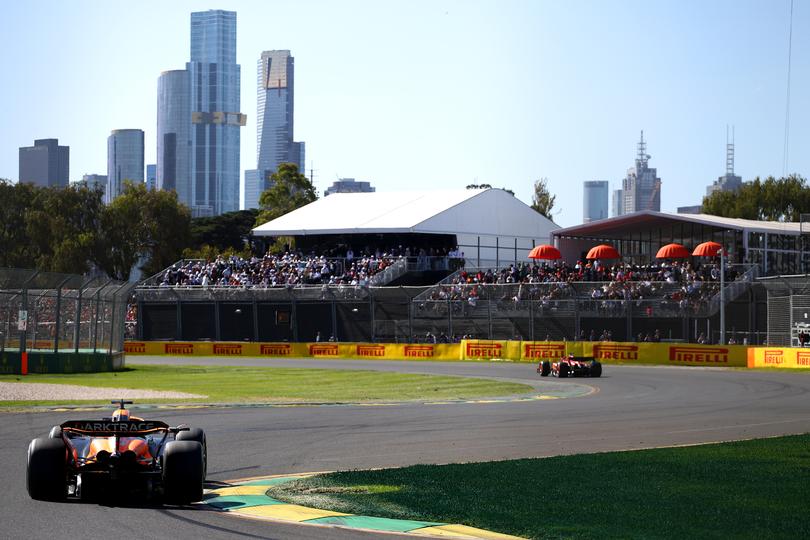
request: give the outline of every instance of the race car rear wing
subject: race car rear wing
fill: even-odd
[[[71,432],[84,435],[101,436],[141,436],[152,433],[173,431],[178,428],[172,428],[166,423],[159,421],[129,420],[114,421],[110,420],[73,420],[61,424],[62,432]]]

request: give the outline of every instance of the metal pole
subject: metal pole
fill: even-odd
[[[726,344],[725,333],[726,326],[725,323],[725,302],[724,279],[724,273],[725,269],[724,260],[725,256],[724,249],[717,251],[720,256],[720,329],[720,344]]]

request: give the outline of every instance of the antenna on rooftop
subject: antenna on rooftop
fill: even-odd
[[[734,126],[731,127],[731,139],[729,143],[729,127],[727,124],[726,164],[726,176],[734,176]]]
[[[641,134],[640,141],[638,145],[638,152],[637,159],[641,168],[646,168],[648,161],[651,156],[646,153],[646,143],[643,136],[643,130],[641,130]]]

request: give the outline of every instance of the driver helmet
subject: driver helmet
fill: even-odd
[[[112,417],[113,421],[126,421],[130,419],[130,415],[128,409],[118,409],[113,412]]]

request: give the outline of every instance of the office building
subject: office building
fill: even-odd
[[[156,189],[157,182],[157,178],[156,174],[157,164],[146,164],[146,174],[145,181],[147,189],[151,191]]]
[[[604,219],[608,217],[608,203],[609,181],[584,181],[583,186],[583,223]]]
[[[271,186],[270,177],[273,171],[267,170],[261,170],[253,169],[251,170],[245,170],[244,179],[244,188],[242,191],[243,199],[240,208],[247,209],[259,208],[259,200],[262,193]]]
[[[619,216],[624,214],[624,193],[622,189],[618,189],[613,191],[612,196],[612,200],[611,217]]]
[[[661,179],[657,177],[657,169],[648,167],[648,162],[651,156],[646,153],[646,144],[644,140],[642,130],[640,141],[638,145],[638,152],[634,167],[628,169],[626,177],[623,181],[623,194],[624,198],[623,209],[623,215],[644,210],[660,211]]]
[[[301,172],[304,172],[304,144],[293,140],[294,134],[294,59],[288,50],[263,51],[258,62],[257,79],[257,169],[275,171],[280,163],[295,163]]]
[[[108,162],[107,171],[108,183],[104,201],[108,204],[123,192],[124,181],[128,180],[134,183],[144,183],[144,132],[139,129],[121,129],[113,130],[108,138]]]
[[[102,201],[105,200],[104,194],[105,194],[107,187],[107,182],[108,178],[107,175],[95,174],[84,174],[81,180],[78,180],[70,184],[72,187],[77,188],[86,187],[90,189],[100,189],[102,193]]]
[[[365,193],[376,192],[375,188],[370,185],[370,182],[363,182],[365,181],[358,182],[353,178],[343,178],[334,182],[330,187],[325,190],[324,197],[334,193]]]
[[[34,147],[19,147],[19,182],[30,183],[45,187],[67,187],[69,182],[69,146],[59,146],[58,139],[42,139],[34,141]]]
[[[683,214],[694,215],[702,213],[702,205],[693,205],[689,206],[685,206],[677,207],[676,214]]]
[[[185,70],[163,71],[158,81],[157,181],[158,189],[173,189],[177,192],[179,201],[189,206],[194,217],[217,215],[239,209],[240,159],[240,128],[246,124],[246,116],[240,112],[240,67],[236,62],[236,13],[222,10],[211,10],[191,13],[191,36],[190,59]]]

